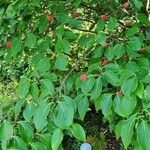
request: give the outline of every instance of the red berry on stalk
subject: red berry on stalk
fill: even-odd
[[[128,9],[129,8],[129,4],[130,3],[126,2],[121,6],[125,9]]]
[[[72,13],[72,18],[74,18],[78,17],[78,13],[76,11]]]
[[[10,41],[6,43],[6,47],[9,48],[11,48],[11,42]]]
[[[83,81],[87,80],[87,76],[88,75],[84,74],[80,76],[80,80]]]
[[[50,15],[48,15],[47,18],[48,22],[52,22],[54,19],[54,17]]]
[[[101,61],[101,65],[104,66],[108,64],[110,62],[106,59],[104,59]]]
[[[101,18],[103,21],[107,21],[108,17],[107,15],[102,15]]]

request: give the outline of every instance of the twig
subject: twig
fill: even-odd
[[[94,48],[90,50],[85,56],[75,63],[75,67],[74,65],[72,68],[66,76],[61,83],[59,87],[59,93],[60,97],[62,97],[62,93],[61,92],[66,80],[75,68],[88,56],[94,49]]]
[[[96,34],[96,32],[94,31],[82,29],[79,29],[73,28],[69,26],[71,29],[76,30],[83,32],[88,32],[89,33]]]

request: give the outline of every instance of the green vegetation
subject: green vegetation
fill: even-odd
[[[117,149],[149,150],[150,144],[150,66],[150,24],[148,10],[148,1],[144,0],[130,0],[128,1],[120,0],[57,0],[53,1],[49,0],[0,0],[0,101],[0,146],[2,150],[52,150],[73,149],[78,149],[81,143],[85,142],[89,142],[95,150],[101,150],[109,148],[106,134],[102,131],[102,127],[109,128],[110,133],[106,130],[110,134],[116,136],[115,143],[117,138]]]

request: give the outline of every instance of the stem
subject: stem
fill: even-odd
[[[66,80],[74,70],[88,55],[94,50],[94,48],[90,50],[85,56],[75,63],[75,67],[74,65],[72,68],[68,73],[61,83],[59,87],[59,93],[60,97],[62,97],[62,93],[61,92]]]

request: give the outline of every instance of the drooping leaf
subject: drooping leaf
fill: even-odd
[[[47,117],[50,111],[50,104],[49,104],[46,102],[42,102],[42,104],[41,102],[37,108],[36,108],[33,119],[34,124],[37,130],[40,131],[47,125],[48,121],[47,122]]]
[[[23,112],[23,116],[26,121],[29,122],[30,122],[30,121],[33,116],[36,109],[36,105],[31,102],[27,104]]]
[[[147,122],[143,120],[143,121],[138,124],[137,131],[137,139],[139,144],[143,150],[148,150],[150,146],[150,126]]]
[[[100,76],[99,79],[98,77],[95,81],[95,84],[91,92],[91,96],[93,100],[95,100],[101,95],[102,89],[102,80]]]
[[[122,124],[121,133],[121,139],[122,137],[123,144],[126,150],[131,142],[134,130],[133,132],[133,130],[135,123],[135,115],[133,115],[131,116],[126,120],[125,119],[123,126]]]
[[[88,94],[92,89],[94,85],[95,79],[96,78],[92,77],[84,81],[82,81],[81,85],[81,89],[83,93]]]
[[[32,33],[31,33],[27,35],[26,43],[27,47],[31,48],[35,48],[34,47],[36,43],[36,36]]]
[[[82,141],[85,142],[86,138],[84,130],[82,126],[78,124],[74,124],[74,122],[71,127],[69,128],[71,128],[71,132],[73,136],[77,138],[77,139]]]
[[[102,110],[102,112],[107,119],[112,112],[111,108],[112,106],[112,94],[103,94],[101,97],[100,105]]]
[[[119,86],[119,78],[117,74],[112,71],[108,70],[103,73],[103,74],[107,81],[113,85],[114,86]]]
[[[130,94],[133,93],[136,89],[138,85],[138,81],[136,77],[129,79],[126,81],[124,81],[123,86],[122,84],[121,89],[124,95],[128,96],[132,95]]]
[[[74,112],[74,108],[66,103],[67,102],[62,102],[58,104],[57,109],[56,115],[54,119],[55,124],[59,127],[62,128],[68,128],[73,122]]]
[[[31,143],[31,141],[33,137],[33,130],[32,126],[27,123],[28,122],[23,121],[21,122],[20,123],[19,130],[20,136],[23,140],[24,142],[28,144],[30,141]]]
[[[83,121],[86,114],[87,110],[88,112],[89,102],[87,97],[83,97],[85,98],[80,99],[78,106],[78,110],[80,117],[81,121],[82,119]]]
[[[66,70],[66,68],[68,64],[68,62],[66,56],[63,54],[59,54],[55,62],[55,67],[60,70],[62,71]]]
[[[28,149],[24,141],[19,137],[18,136],[14,136],[14,146],[16,149],[27,150],[28,150]]]
[[[54,131],[54,132],[52,136],[51,141],[52,150],[58,150],[59,147],[63,139],[63,134],[62,129],[58,128]]]
[[[18,96],[21,98],[26,98],[24,97],[28,94],[30,85],[30,80],[26,77],[24,77],[26,76],[22,77],[19,83],[18,92]]]
[[[12,44],[11,48],[12,56],[16,56],[22,49],[22,44],[20,38],[14,37],[16,38],[13,38],[12,42],[11,46]]]

